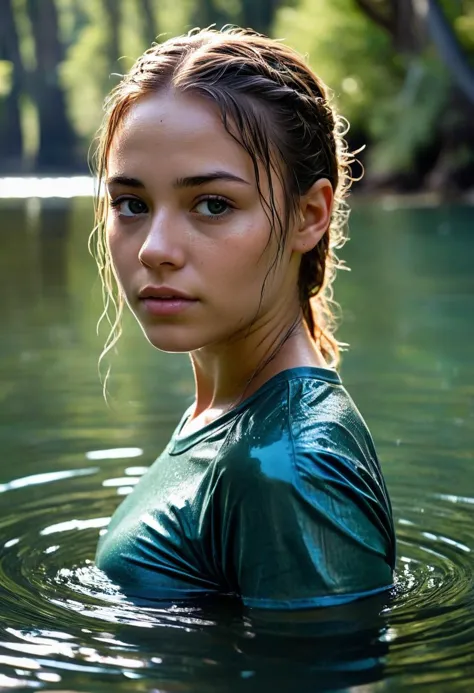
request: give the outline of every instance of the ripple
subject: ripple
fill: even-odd
[[[86,453],[86,458],[90,460],[121,459],[122,458],[132,458],[141,456],[143,452],[142,448],[133,447],[131,448],[118,448],[99,450],[90,451]]]
[[[7,491],[40,484],[43,484],[70,478],[97,473],[100,468],[88,468],[86,469],[80,469],[54,472],[31,475],[26,477],[15,479],[5,484],[0,484],[0,493]]]
[[[472,508],[461,497],[432,494],[419,499],[416,505],[401,502],[396,506],[398,547],[397,577],[393,603],[384,611],[390,626],[387,637],[391,640],[391,660],[388,667],[389,673],[398,675],[412,684],[430,681],[439,682],[453,680],[474,681],[474,669],[472,658],[474,643],[474,622],[471,615],[474,601],[474,574],[473,567],[474,531]]]
[[[147,467],[117,467],[117,463],[112,470],[97,467],[35,475],[4,484],[1,490],[9,501],[1,518],[0,587],[2,594],[2,622],[0,626],[0,687],[42,688],[52,683],[71,690],[87,677],[99,677],[101,690],[110,683],[111,690],[149,690],[148,683],[163,679],[160,691],[183,690],[198,691],[247,691],[259,687],[281,691],[294,690],[294,675],[297,670],[300,691],[314,690],[315,681],[326,681],[328,686],[351,685],[392,677],[411,689],[428,683],[453,687],[474,680],[472,653],[474,646],[474,625],[471,615],[474,599],[474,577],[472,554],[474,549],[473,498],[428,493],[413,503],[402,488],[393,492],[399,551],[395,587],[391,595],[376,602],[363,602],[355,618],[349,612],[326,610],[299,622],[259,622],[260,617],[232,602],[196,607],[173,606],[160,608],[140,607],[130,603],[117,587],[92,563],[100,530],[106,527],[123,489],[133,485]]]

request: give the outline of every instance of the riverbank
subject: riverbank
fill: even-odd
[[[48,177],[32,176],[16,176],[0,177],[0,198],[8,199],[27,198],[60,198],[89,197],[94,195],[94,180],[91,176],[79,175],[70,176],[52,176]],[[350,203],[355,205],[361,202],[369,202],[373,200],[387,208],[413,207],[424,208],[436,207],[445,204],[461,204],[474,205],[474,188],[461,192],[445,194],[438,192],[429,192],[417,191],[413,193],[401,192],[394,190],[365,190],[361,185],[351,193]]]

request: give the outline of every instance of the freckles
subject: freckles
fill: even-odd
[[[243,255],[256,265],[260,258],[271,245],[269,242],[271,234],[268,221],[265,217],[260,218],[253,218],[248,220],[239,227],[235,228],[235,232],[229,235],[226,240],[231,254],[235,253],[236,257]]]

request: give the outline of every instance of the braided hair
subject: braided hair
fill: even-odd
[[[106,113],[96,152],[96,169],[99,181],[105,177],[109,150],[116,129],[132,105],[144,95],[168,88],[200,94],[214,102],[219,109],[224,127],[248,153],[252,161],[261,202],[278,240],[278,250],[270,272],[283,253],[288,228],[301,198],[318,179],[327,178],[333,187],[334,205],[329,228],[315,247],[302,256],[299,273],[298,292],[303,319],[328,365],[338,367],[341,345],[334,337],[335,322],[332,285],[339,262],[335,252],[344,242],[348,210],[344,199],[352,181],[350,165],[354,160],[348,151],[344,137],[347,123],[337,115],[330,104],[326,87],[298,53],[282,43],[249,30],[225,28],[221,31],[209,30],[194,30],[185,35],[152,45],[136,62],[130,71],[110,94],[105,107]],[[104,287],[105,311],[112,328],[103,355],[113,347],[120,335],[120,321],[123,305],[120,293],[114,293],[114,279],[104,235],[106,205],[99,193],[96,203],[96,256]],[[276,176],[283,188],[285,203],[283,214],[277,211],[271,183],[272,176]],[[260,171],[262,167],[268,179],[269,196],[263,196]],[[115,307],[115,317],[110,318],[107,310]]]

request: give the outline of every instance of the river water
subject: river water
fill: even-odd
[[[352,216],[351,239],[342,255],[353,271],[341,273],[335,291],[345,319],[338,336],[351,344],[341,373],[374,435],[393,502],[399,543],[396,586],[391,594],[349,608],[306,613],[298,619],[270,618],[228,602],[156,609],[132,607],[92,565],[97,540],[114,509],[158,455],[192,395],[191,373],[186,357],[161,354],[150,348],[129,318],[119,352],[112,360],[110,404],[105,404],[97,374],[97,359],[105,335],[96,336],[95,325],[100,309],[100,289],[86,243],[91,224],[91,202],[88,198],[58,199],[0,199],[0,690],[173,692],[307,692],[331,690],[358,691],[474,691],[474,209],[460,206],[417,209],[359,202]]]

